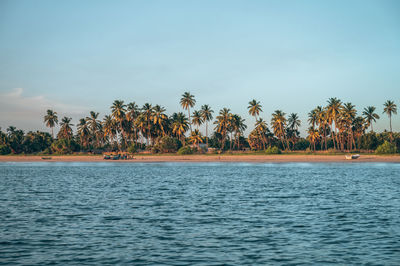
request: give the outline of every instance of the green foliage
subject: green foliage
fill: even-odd
[[[274,146],[272,147],[268,147],[265,151],[266,154],[281,154],[281,151],[278,147]]]
[[[54,153],[63,154],[69,154],[76,151],[79,151],[79,145],[73,140],[64,139],[60,139],[52,143],[51,148]]]
[[[138,146],[134,143],[133,143],[128,147],[127,151],[130,153],[136,153],[138,150]]]
[[[159,148],[161,152],[166,153],[172,153],[177,151],[182,145],[180,141],[176,138],[171,137],[167,136],[164,136],[161,140],[159,144]]]
[[[181,147],[178,151],[177,153],[180,155],[194,154],[193,153],[193,151],[191,147],[189,146],[183,146],[185,147]]]
[[[301,138],[295,143],[294,148],[294,150],[305,150],[310,146],[310,142],[307,140],[303,138]]]
[[[378,147],[375,152],[377,154],[392,154],[396,153],[396,149],[397,150],[395,145],[386,141],[384,143],[379,146]]]
[[[24,152],[28,154],[33,153],[41,152],[51,147],[52,142],[52,138],[50,134],[46,132],[39,132],[41,131],[32,132],[30,131],[25,135],[23,143],[23,148]]]
[[[373,132],[371,132],[366,134],[361,137],[361,149],[370,150],[374,150],[378,147],[379,143],[379,141],[376,134]]]
[[[6,155],[11,153],[11,149],[6,145],[0,145],[0,155]]]

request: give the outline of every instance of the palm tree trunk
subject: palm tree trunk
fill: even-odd
[[[192,124],[191,126],[192,123],[190,117],[190,107],[188,107],[188,115],[189,119],[190,131],[192,134]]]
[[[208,121],[206,121],[206,143],[208,149]]]

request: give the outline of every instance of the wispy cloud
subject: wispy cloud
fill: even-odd
[[[24,88],[15,88],[7,92],[0,92],[0,125],[4,128],[10,125],[16,126],[20,128],[29,130],[44,129],[37,126],[39,125],[43,125],[43,117],[47,109],[51,109],[57,112],[60,117],[66,115],[64,116],[78,117],[83,115],[88,112],[88,109],[84,107],[52,100],[43,95],[33,96],[24,96]]]

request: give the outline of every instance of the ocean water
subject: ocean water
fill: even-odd
[[[67,163],[42,162],[38,163],[0,163],[0,264],[19,265],[116,265],[258,265],[341,264],[400,265],[400,164],[364,163],[290,163],[284,164],[236,163]]]

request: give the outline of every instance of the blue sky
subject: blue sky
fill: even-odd
[[[254,98],[262,102],[264,112],[261,116],[269,122],[273,110],[280,109],[288,113],[297,112],[302,120],[302,133],[307,127],[307,113],[318,105],[325,105],[328,98],[335,97],[355,104],[360,113],[365,106],[374,105],[380,114],[383,110],[383,103],[388,99],[394,100],[400,108],[400,1],[171,1],[4,1],[0,2],[0,125],[4,131],[10,124],[26,130],[45,129],[42,120],[46,109],[52,108],[62,116],[71,116],[76,124],[78,118],[87,116],[90,110],[98,111],[103,118],[115,98],[142,105],[147,102],[164,106],[169,114],[180,110],[179,101],[182,92],[189,91],[195,95],[198,105],[210,104],[215,112],[226,106],[245,118],[250,130],[255,120],[247,114],[247,103]],[[388,129],[388,119],[382,114],[375,130]],[[393,118],[393,130],[400,131],[399,115]]]

